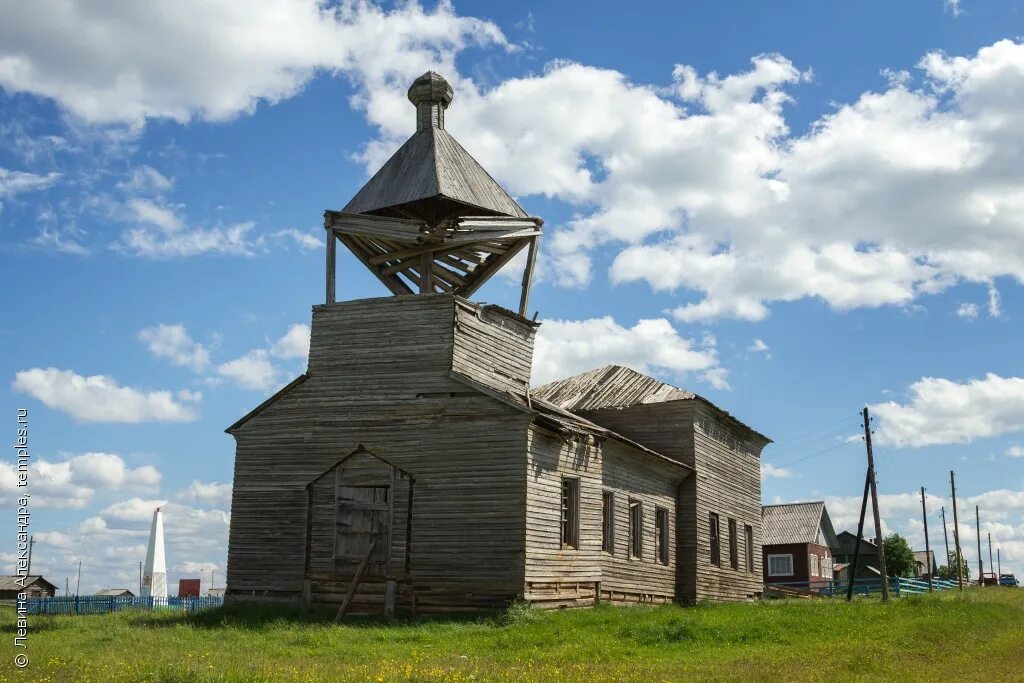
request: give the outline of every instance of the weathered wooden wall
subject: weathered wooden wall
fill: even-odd
[[[473,390],[450,377],[455,339],[455,296],[437,295],[381,298],[314,307],[309,378],[234,430],[237,443],[227,578],[229,599],[299,599],[302,592],[306,519],[306,484],[361,445],[403,469],[414,479],[410,574],[418,610],[425,612],[500,605],[522,593],[524,557],[525,444],[529,415]],[[497,367],[503,362],[497,356],[490,361]]]
[[[677,599],[684,601],[750,599],[762,593],[760,454],[763,440],[738,427],[698,399],[677,400],[579,412],[584,416],[665,455],[696,468],[696,476],[685,479],[679,488],[676,541],[678,548]],[[710,562],[709,512],[719,513],[722,527],[721,568]],[[728,518],[737,519],[739,560],[737,569],[731,569],[728,542]],[[754,572],[746,572],[745,549],[742,536],[744,524],[752,526],[754,538]]]
[[[675,497],[678,484],[687,471],[616,440],[595,441],[590,439],[568,441],[544,429],[535,427],[530,430],[530,443],[527,470],[526,567],[526,599],[541,606],[552,607],[591,605],[596,599],[620,602],[669,602],[675,596]],[[561,543],[561,484],[564,477],[578,478],[580,483],[579,548],[563,547]],[[629,500],[641,501],[643,513],[643,552],[640,558],[629,558]],[[611,554],[602,551],[602,493],[607,490],[614,493],[615,544]],[[658,563],[654,516],[656,507],[667,509],[669,519],[669,563]]]

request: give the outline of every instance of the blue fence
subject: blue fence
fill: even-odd
[[[820,580],[816,581],[792,582],[774,582],[765,584],[765,592],[771,596],[773,586],[782,589],[775,592],[778,597],[784,597],[790,594],[797,595],[814,595],[826,597],[837,596],[845,597],[848,592],[848,582],[836,580]],[[928,582],[924,580],[898,577],[890,577],[888,581],[890,594],[896,597],[925,593],[929,592]],[[881,579],[865,579],[854,581],[854,594],[863,596],[880,594],[882,586]],[[932,585],[934,592],[958,588],[958,581],[934,579]]]
[[[27,602],[28,614],[95,614],[133,610],[160,610],[192,612],[223,606],[223,596],[183,597],[170,597],[164,598],[121,596],[60,596],[56,597],[30,598]]]

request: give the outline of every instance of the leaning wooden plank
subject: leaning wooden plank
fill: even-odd
[[[355,593],[375,546],[375,542],[371,542],[366,554],[358,567],[348,591],[338,610],[334,622],[338,623],[348,607]]]
[[[529,243],[529,239],[522,239],[513,244],[504,254],[489,259],[468,278],[466,284],[457,288],[456,293],[464,297],[469,297],[485,283],[519,251]]]
[[[359,244],[350,236],[342,234],[338,237],[349,249],[370,271],[374,273],[383,284],[393,293],[397,295],[409,294],[413,294],[413,290],[395,276],[383,276],[380,272],[377,266],[369,262],[369,257],[364,247]]]

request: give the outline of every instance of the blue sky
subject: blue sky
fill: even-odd
[[[36,568],[61,584],[82,559],[84,590],[136,582],[152,508],[165,500],[170,577],[223,574],[234,444],[222,430],[302,370],[310,306],[323,300],[322,210],[341,208],[415,126],[404,88],[428,67],[443,72],[456,89],[446,126],[546,227],[532,303],[543,321],[535,361],[535,383],[610,363],[627,364],[699,393],[779,442],[765,450],[764,502],[826,498],[838,527],[849,527],[859,502],[864,460],[857,410],[873,408],[885,526],[921,542],[917,487],[928,488],[933,541],[941,542],[939,507],[948,504],[948,471],[956,468],[962,513],[977,503],[1007,566],[1024,571],[1024,380],[1019,353],[1024,305],[1024,22],[1019,3],[633,3],[455,4],[322,6],[303,0],[266,3],[264,12],[197,0],[172,9],[144,1],[125,11],[100,13],[84,3],[41,2],[28,14],[0,8],[0,199],[6,317],[0,325],[0,415],[30,409]],[[341,257],[339,299],[383,295],[384,289],[352,259]],[[508,305],[517,299],[514,263],[476,297]],[[10,453],[0,473],[4,505],[13,499]],[[0,552],[10,562],[14,532]]]

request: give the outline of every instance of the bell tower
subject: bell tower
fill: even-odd
[[[468,298],[525,247],[528,251],[518,311],[520,316],[526,315],[542,220],[529,215],[444,128],[445,112],[453,100],[453,89],[441,75],[431,71],[414,80],[407,94],[416,111],[417,130],[340,211],[325,211],[326,249],[326,304],[334,303],[336,282],[336,246],[339,241],[395,295],[450,294]]]

